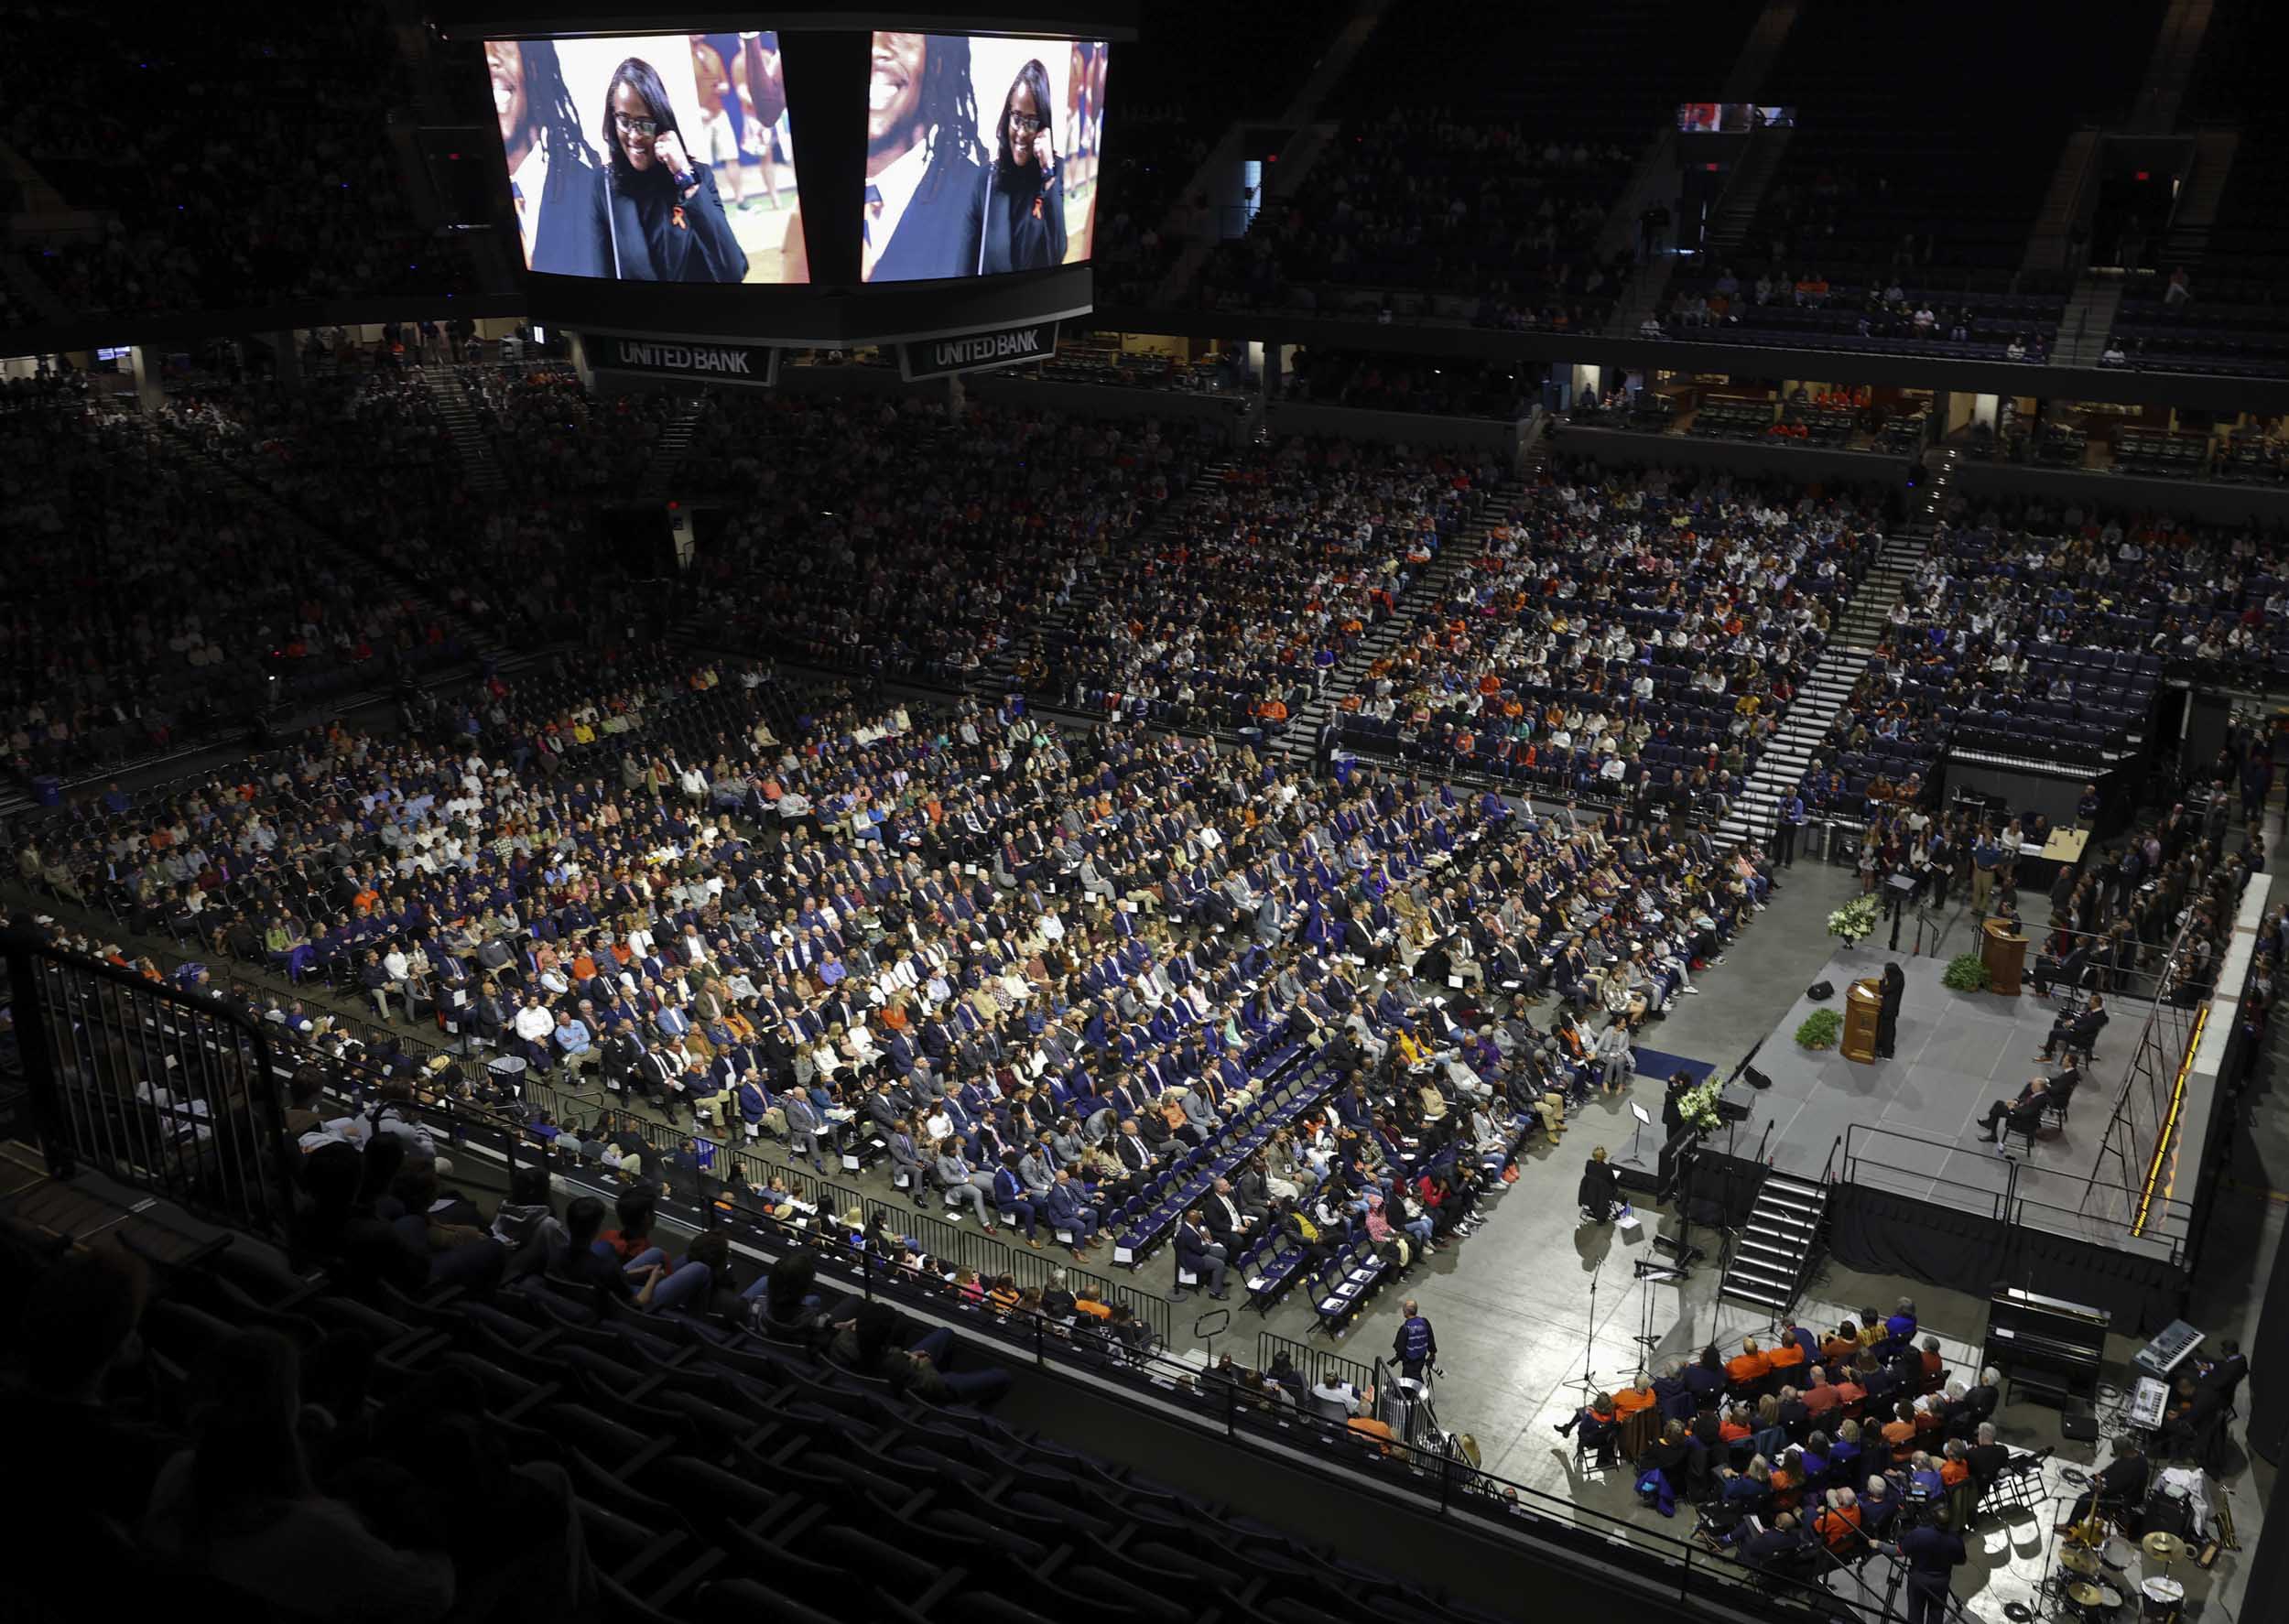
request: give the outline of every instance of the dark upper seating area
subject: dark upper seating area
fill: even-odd
[[[100,238],[24,247],[21,258],[74,311],[136,313],[241,309],[367,294],[454,291],[466,286],[467,264],[459,248],[415,225],[386,125],[388,110],[407,99],[409,84],[382,6],[362,4],[298,11],[277,27],[217,26],[213,16],[195,8],[138,8],[129,27],[116,8],[63,0],[10,9],[0,24],[0,46],[14,62],[40,64],[10,107],[8,141],[71,208],[101,211],[108,222]],[[32,321],[36,313],[19,303],[9,319]]]
[[[287,515],[251,502],[196,451],[195,406],[177,425],[91,405],[70,394],[24,401],[0,413],[15,536],[6,558],[8,612],[0,628],[10,767],[31,776],[89,772],[244,723],[267,703],[318,704],[457,657],[454,641],[435,615],[382,578],[365,560],[320,547]]]
[[[2008,290],[2067,136],[2080,124],[2119,118],[2135,94],[2163,6],[2145,0],[2117,8],[2103,29],[2047,31],[2040,70],[1990,39],[1992,8],[1971,0],[1943,0],[1932,5],[1870,13],[1850,7],[1803,7],[1762,94],[1765,102],[1800,107],[1797,126],[1748,236],[1750,262],[1802,276],[1817,271],[1834,285],[1881,286],[1896,265],[1909,269],[1911,290],[1943,297],[1954,287]],[[1947,111],[1936,105],[1934,73],[1944,71]]]
[[[1234,120],[1275,121],[1299,88],[1350,8],[1329,0],[1305,0],[1275,7],[1236,8],[1205,0],[1173,0],[1151,7],[1141,38],[1115,46],[1109,66],[1103,190],[1098,206],[1095,258],[1099,303],[1109,306],[1147,303],[1202,219],[1206,201],[1186,192],[1211,147]],[[1203,70],[1202,60],[1211,39],[1214,52],[1248,69],[1239,77]]]
[[[2059,31],[2044,47],[2045,70],[2031,75],[2016,52],[1975,45],[1988,30],[1989,8],[1965,1],[1871,14],[1831,6],[1801,10],[1762,97],[1800,110],[1790,142],[1740,247],[1675,277],[1662,316],[1670,334],[1698,341],[1795,344],[1866,352],[2041,363],[2055,346],[2070,287],[2066,276],[2020,274],[2026,241],[2068,135],[2081,124],[2116,117],[2134,94],[2145,56],[2123,42],[2151,39],[2161,6],[2132,5],[2101,30]],[[1948,112],[1934,105],[1932,81],[1917,66],[1947,61]]]
[[[1290,354],[1285,383],[1286,399],[1296,402],[1377,410],[1514,421],[1531,414],[1538,387],[1533,368],[1514,362],[1474,362],[1465,358],[1424,358],[1394,353],[1298,349]]]
[[[1987,273],[1938,273],[1909,264],[1837,276],[1808,265],[1800,276],[1769,268],[1744,278],[1729,266],[1673,279],[1661,318],[1669,335],[1693,341],[1795,345],[1863,352],[2042,363],[2054,347],[2069,293],[2063,278],[2022,276],[2010,287],[1977,287]]]
[[[1707,95],[1740,49],[1757,6],[1725,3],[1684,11],[1643,0],[1602,7],[1484,13],[1459,20],[1450,7],[1405,0],[1384,17],[1324,110],[1343,123],[1293,194],[1275,187],[1245,239],[1221,246],[1204,271],[1199,298],[1217,308],[1340,308],[1361,298],[1371,309],[1386,291],[1405,294],[1409,315],[1437,300],[1460,301],[1456,313],[1492,326],[1594,329],[1618,292],[1619,268],[1597,264],[1596,241],[1644,148],[1679,103]],[[1469,60],[1489,70],[1458,70]]]

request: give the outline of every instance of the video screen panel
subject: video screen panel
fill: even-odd
[[[1746,132],[1756,128],[1794,126],[1797,110],[1790,106],[1741,103],[1681,103],[1678,108],[1677,128],[1687,134]]]
[[[510,190],[526,265],[538,274],[628,280],[797,285],[809,281],[777,34],[759,29],[702,34],[487,41],[485,50]]]
[[[1091,256],[1109,47],[1101,41],[877,31],[873,37],[866,115],[867,147],[861,250],[862,276],[868,282],[912,281],[995,275],[1079,264]]]

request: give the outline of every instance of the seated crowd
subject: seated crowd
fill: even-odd
[[[1650,318],[1644,335],[1763,342],[2043,363],[2055,341],[2066,295],[1955,287],[1943,291],[1930,285],[1940,280],[1911,265],[1898,265],[1864,281],[1832,281],[1817,267],[1792,270],[1775,264],[1745,280],[1726,265],[1713,276],[1684,276],[1672,283],[1662,311]]]
[[[1823,1336],[1787,1319],[1770,1348],[1751,1337],[1730,1359],[1713,1346],[1623,1390],[1600,1393],[1556,1431],[1574,1438],[1578,1461],[1604,1467],[1627,1460],[1640,1498],[1669,1516],[1680,1501],[1698,1507],[1697,1538],[1754,1566],[1780,1574],[1817,1576],[1815,1543],[1846,1563],[1863,1555],[1900,1516],[1945,1503],[1953,1527],[1966,1528],[1995,1486],[2040,1462],[1997,1442],[1992,1418],[2000,1399],[2000,1376],[1989,1369],[1969,1381],[1947,1370],[1936,1337],[1918,1337],[1915,1305],[1904,1298],[1888,1316],[1870,1308]]]
[[[1045,628],[1017,662],[1014,675],[1020,688],[1041,687],[1082,710],[1180,728],[1259,726],[1275,734],[1321,691],[1348,651],[1394,611],[1408,586],[1455,536],[1501,475],[1473,452],[1426,453],[1348,440],[1296,438],[1248,447],[1183,507],[1174,525],[1118,538],[1077,596],[1079,610],[1064,627]]]
[[[647,466],[660,413],[659,397],[621,396],[607,404],[590,404],[565,373],[467,370],[468,386],[511,500],[480,496],[432,391],[464,387],[449,373],[428,382],[386,369],[308,380],[293,390],[260,384],[189,394],[170,401],[170,416],[206,452],[253,480],[350,549],[378,559],[452,614],[505,644],[528,646],[580,632],[631,579],[630,561],[606,544],[591,511],[595,499],[634,495]]]
[[[1885,805],[1919,799],[1932,763],[1949,744],[2015,754],[2049,752],[2098,762],[2143,731],[2165,667],[2267,672],[2289,652],[2276,653],[2277,628],[2289,614],[2289,590],[2273,573],[2272,537],[2250,529],[2186,528],[2163,516],[2127,516],[2026,500],[2001,509],[1950,503],[1923,564],[1889,612],[1878,647],[1832,724],[1798,793],[1813,814],[1856,818]]]
[[[936,402],[866,399],[750,402],[706,401],[687,458],[693,487],[737,498],[737,510],[701,551],[698,606],[730,641],[819,665],[969,682],[1006,660],[1026,630],[1070,595],[1085,567],[1134,537],[1204,463],[1214,437],[1203,427],[971,406],[955,420]]]
[[[1345,741],[1371,752],[1390,750],[1443,771],[1475,770],[1556,795],[1600,795],[1721,817],[1824,644],[1829,626],[1882,542],[1874,502],[1855,493],[1822,495],[1732,480],[1552,462],[1482,539],[1479,557],[1414,618],[1406,638],[1372,663],[1341,706]]]
[[[21,874],[69,903],[112,909],[131,929],[199,940],[212,953],[361,991],[385,1022],[416,1012],[564,1087],[645,1097],[670,1117],[777,1137],[816,1170],[856,1138],[984,1223],[1063,1214],[1076,1248],[1137,1206],[1159,1162],[1215,1147],[1237,1195],[1206,1203],[1242,1241],[1285,1236],[1303,1253],[1387,1226],[1427,1240],[1466,1220],[1473,1188],[1499,1175],[1525,1124],[1561,1132],[1567,1097],[1627,1076],[1626,1037],[1592,1040],[1571,1012],[1595,1004],[1619,1025],[1664,1004],[1747,918],[1767,882],[1741,853],[1720,858],[1705,836],[1519,818],[1504,802],[1374,779],[1315,785],[1209,746],[1109,730],[1084,741],[1031,722],[1017,702],[935,719],[834,708],[789,719],[759,671],[732,680],[650,655],[626,657],[603,682],[499,680],[412,739],[329,731],[227,780],[140,807],[110,796],[24,845]],[[1525,1002],[1549,991],[1568,1004],[1546,1034],[1526,1024]],[[1468,988],[1451,1007],[1416,999],[1406,974],[1427,986]],[[1275,1124],[1252,1109],[1276,1087],[1291,1110]],[[279,1023],[307,1032],[314,1018],[281,1006]]]

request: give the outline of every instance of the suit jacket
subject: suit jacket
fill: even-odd
[[[1054,1227],[1061,1229],[1079,1229],[1083,1223],[1082,1214],[1087,1210],[1079,1187],[1069,1181],[1052,1186],[1044,1199],[1046,1213]]]
[[[1175,1235],[1177,1266],[1189,1272],[1199,1272],[1204,1270],[1209,1261],[1208,1249],[1211,1241],[1206,1233],[1187,1221],[1179,1224]]]
[[[922,280],[976,275],[979,257],[981,168],[967,152],[954,152],[950,142],[942,142],[872,271],[871,281]]]

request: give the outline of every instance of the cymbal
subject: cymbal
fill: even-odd
[[[2189,1549],[2182,1539],[2167,1532],[2158,1531],[2144,1536],[2140,1546],[2147,1556],[2164,1563],[2173,1563],[2185,1559]]]
[[[2070,1600],[2078,1606],[2088,1608],[2098,1607],[2102,1599],[2100,1588],[2097,1585],[2086,1582],[2077,1581],[2067,1586],[2067,1593]]]
[[[2090,1550],[2068,1547],[2059,1551],[2059,1560],[2062,1566],[2071,1573],[2095,1579],[2102,1573],[2102,1564],[2097,1553]]]

